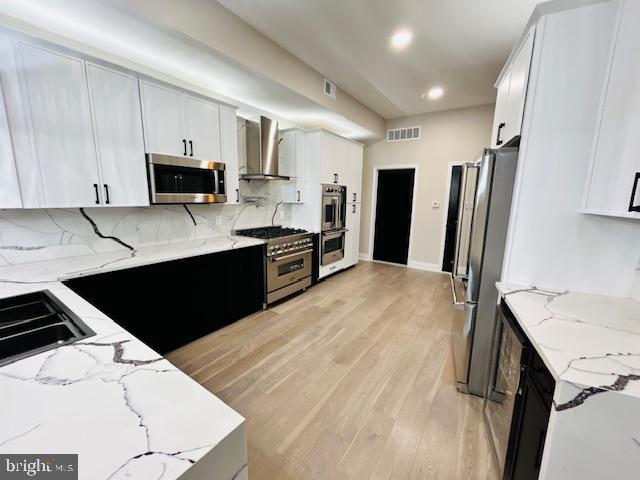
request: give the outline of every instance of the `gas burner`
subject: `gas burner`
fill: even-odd
[[[279,226],[268,226],[264,227],[245,229],[237,230],[233,233],[237,235],[263,239],[273,239],[295,235],[299,235],[309,233],[303,229],[298,229]]]

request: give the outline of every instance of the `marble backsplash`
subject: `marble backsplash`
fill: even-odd
[[[80,209],[42,209],[0,210],[0,265],[16,264],[126,249],[125,243],[135,249],[143,247],[228,235],[235,229],[269,225],[290,225],[290,204],[280,204],[279,190],[275,183],[253,182],[241,182],[241,195],[243,203],[239,205],[214,204],[210,205],[175,205],[126,208],[84,208],[85,217]],[[98,232],[103,236],[117,239],[101,238]]]

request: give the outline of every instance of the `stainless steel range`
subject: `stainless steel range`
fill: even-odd
[[[266,304],[270,304],[296,292],[304,290],[311,285],[313,248],[313,234],[301,229],[286,228],[278,226],[237,230],[232,233],[236,235],[258,238],[267,240],[265,253],[266,291]]]

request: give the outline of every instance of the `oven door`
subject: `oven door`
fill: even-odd
[[[225,186],[225,165],[221,163],[201,161],[193,159],[154,154],[147,154],[151,203],[155,204],[174,203],[217,203],[226,201]]]
[[[325,266],[338,261],[344,258],[345,236],[346,230],[340,230],[338,231],[322,232],[321,249],[321,265]]]
[[[327,195],[323,195],[322,200],[322,215],[321,224],[322,222],[321,230],[330,230],[339,228],[340,208],[340,202],[341,200],[339,196]]]
[[[312,275],[312,249],[309,250],[276,256],[268,257],[267,264],[267,290],[269,293],[297,282]]]

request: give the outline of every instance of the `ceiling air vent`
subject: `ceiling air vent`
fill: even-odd
[[[421,127],[417,126],[413,127],[410,127],[398,129],[388,130],[387,140],[389,142],[393,142],[409,140],[415,140],[420,138]]]
[[[336,94],[337,88],[335,84],[329,80],[325,78],[324,81],[324,94],[335,100],[336,98]]]

